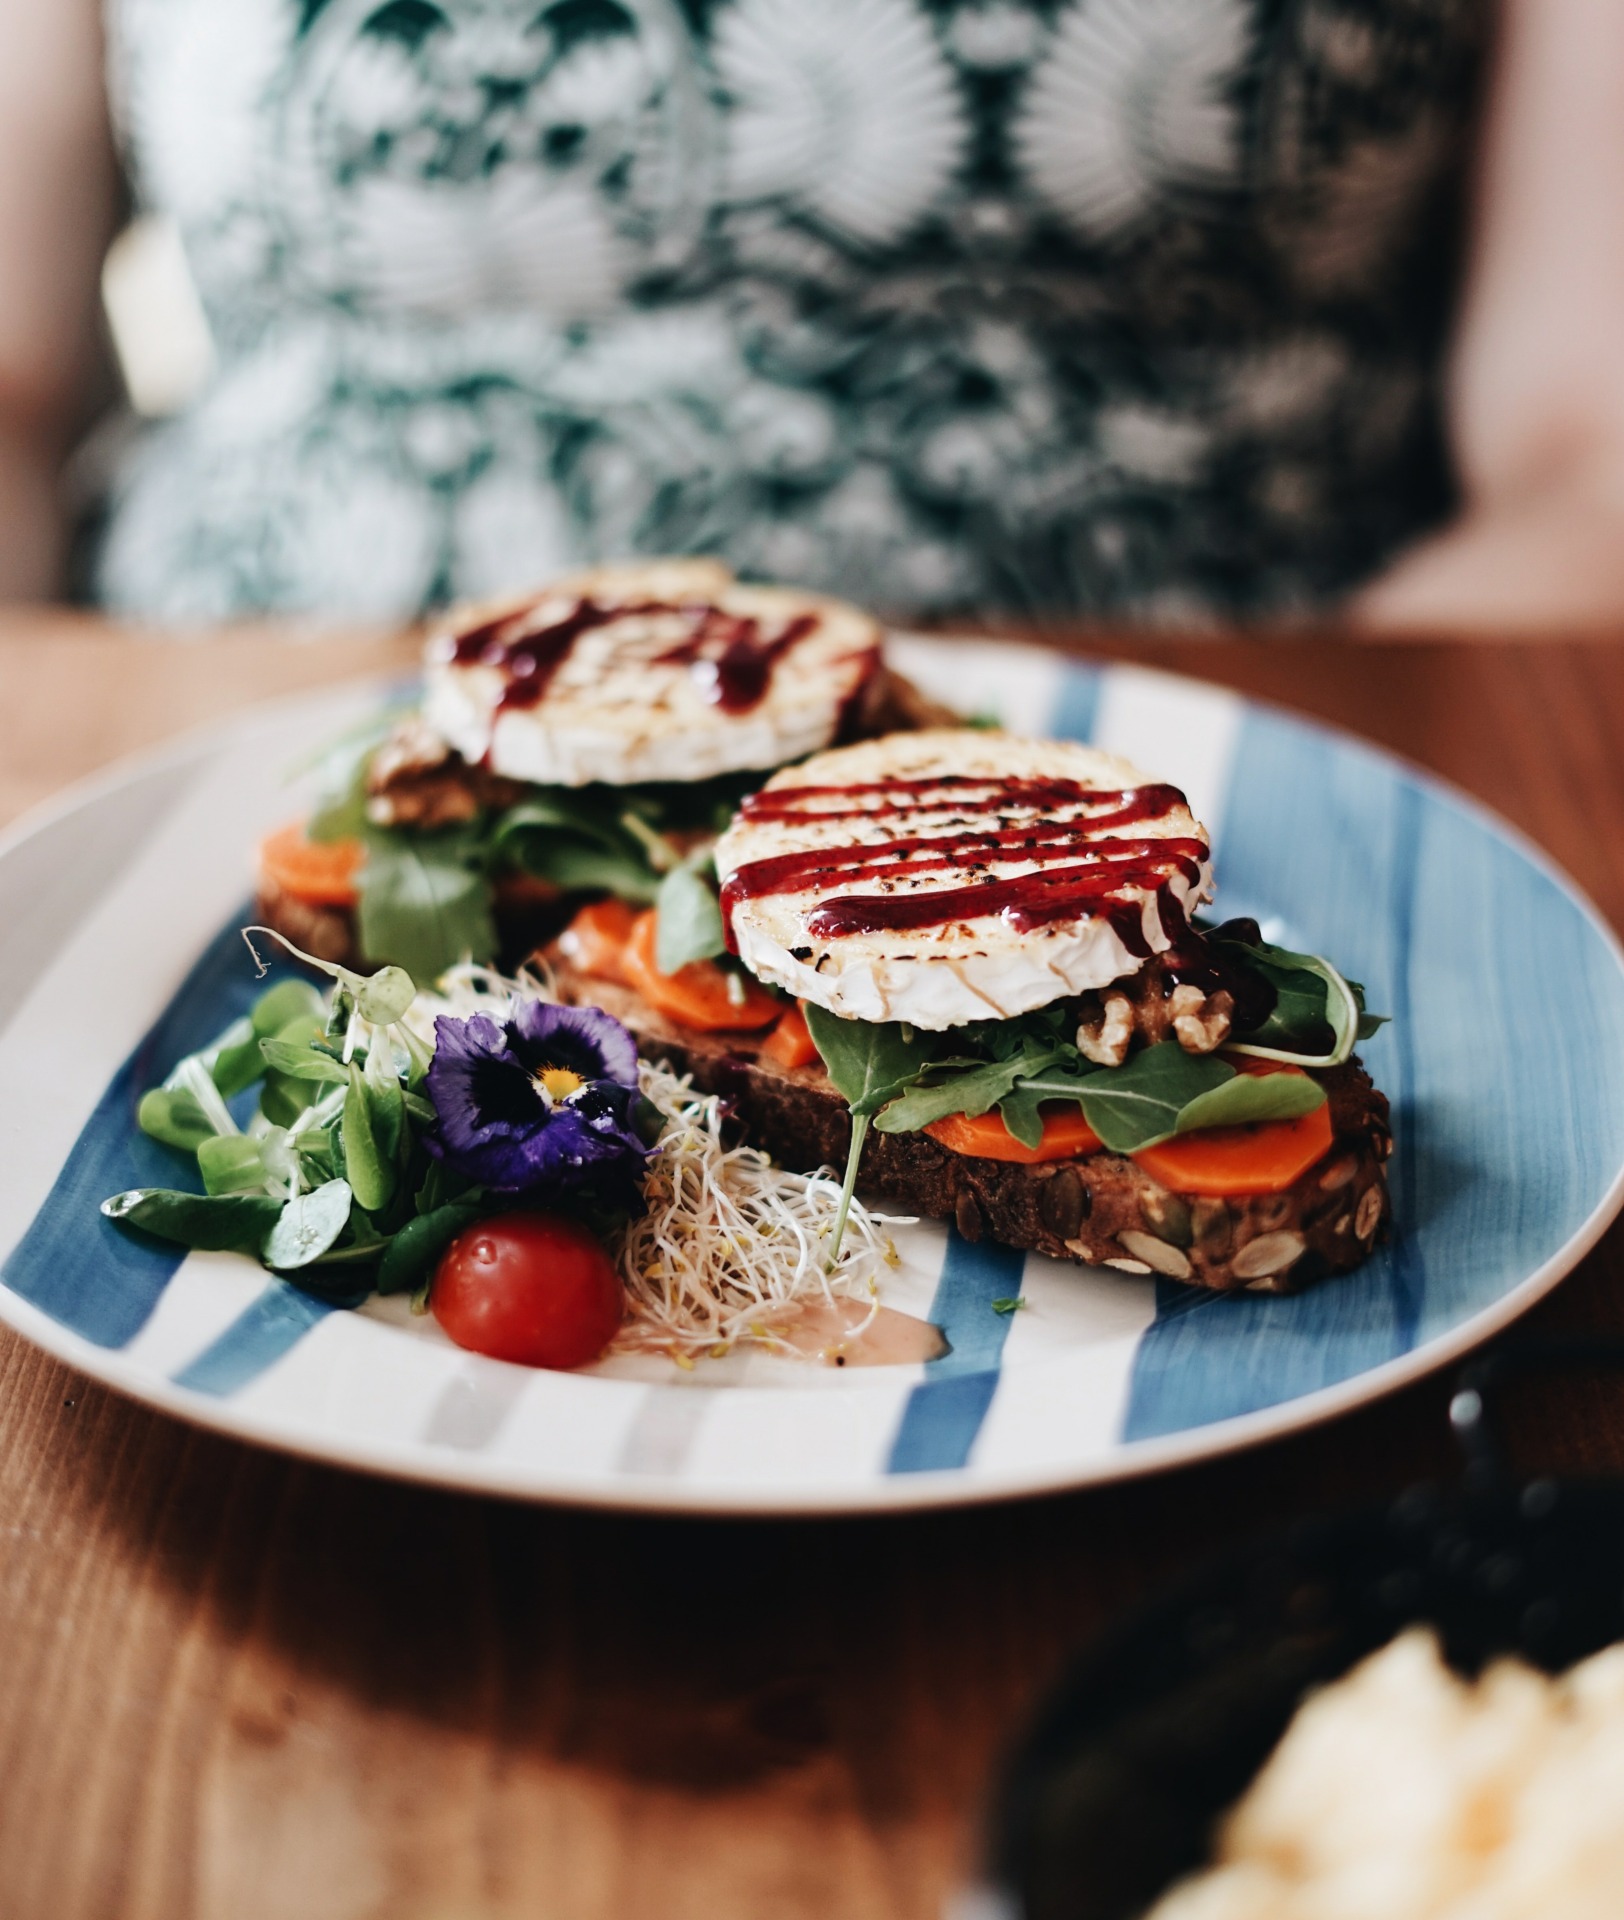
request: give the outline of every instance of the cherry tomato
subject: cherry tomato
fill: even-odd
[[[497,1358],[541,1368],[568,1369],[593,1361],[613,1337],[622,1317],[622,1284],[600,1241],[584,1226],[569,1218],[534,1211],[499,1214],[464,1231],[441,1256],[430,1294],[430,1308],[446,1333],[458,1345]]]

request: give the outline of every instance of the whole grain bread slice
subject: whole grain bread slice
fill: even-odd
[[[1385,1169],[1391,1149],[1387,1102],[1356,1059],[1318,1075],[1328,1094],[1333,1143],[1329,1153],[1284,1192],[1240,1198],[1183,1195],[1166,1188],[1129,1157],[1103,1151],[1056,1164],[1024,1165],[955,1154],[925,1133],[869,1134],[860,1160],[859,1189],[908,1213],[953,1221],[962,1236],[1139,1274],[1155,1273],[1208,1289],[1289,1292],[1359,1265],[1386,1227],[1390,1208]],[[580,974],[553,949],[546,956],[560,997],[601,1007],[629,1027],[646,1057],[659,1059],[730,1102],[745,1136],[783,1165],[802,1171],[845,1166],[851,1125],[846,1103],[818,1064],[786,1070],[759,1054],[764,1035],[706,1034],[677,1027],[629,988]]]

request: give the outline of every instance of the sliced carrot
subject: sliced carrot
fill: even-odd
[[[952,1151],[969,1156],[1023,1164],[1036,1164],[1078,1157],[1098,1150],[1102,1143],[1075,1103],[1053,1102],[1044,1104],[1042,1139],[1037,1147],[1028,1147],[1011,1134],[996,1109],[978,1116],[950,1115],[929,1124],[922,1130]]]
[[[585,905],[559,937],[559,948],[579,970],[590,977],[630,985],[624,966],[625,952],[631,938],[636,916],[632,908],[621,900],[608,898]]]
[[[259,864],[264,877],[287,894],[311,905],[352,908],[358,901],[357,876],[366,856],[361,841],[349,837],[328,842],[311,841],[302,822],[293,822],[269,835],[259,845]]]
[[[652,907],[637,917],[621,957],[626,979],[648,1004],[678,1025],[701,1031],[751,1031],[778,1019],[783,1004],[763,987],[708,960],[692,961],[670,974],[660,971],[656,959],[657,913]]]
[[[1243,1196],[1284,1191],[1329,1151],[1334,1141],[1328,1102],[1299,1118],[1206,1129],[1179,1136],[1135,1153],[1132,1157],[1148,1173],[1172,1191],[1200,1196]]]
[[[819,1056],[800,1006],[796,1005],[786,1010],[761,1047],[759,1057],[788,1070],[812,1064]]]

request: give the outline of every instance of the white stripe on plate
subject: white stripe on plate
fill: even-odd
[[[990,1407],[971,1455],[970,1470],[1010,1470],[1064,1459],[1099,1458],[1117,1449],[1139,1338],[1156,1317],[1153,1281],[1107,1269],[1069,1264],[1029,1254],[1020,1291],[1025,1305],[1014,1313],[1002,1356],[1003,1382]]]
[[[1011,733],[1041,735],[1047,732],[1068,663],[1061,654],[1012,642],[1005,650],[996,640],[957,641],[897,633],[887,639],[887,657],[893,666],[928,692],[969,717],[991,714]]]
[[[32,988],[0,1040],[0,1086],[52,1086],[53,1098],[37,1107],[13,1100],[0,1117],[0,1153],[6,1165],[5,1202],[0,1212],[0,1259],[9,1252],[37,1211],[118,1063],[132,1050],[235,903],[251,890],[254,838],[298,805],[286,786],[289,760],[310,747],[311,703],[305,702],[236,728],[227,740],[200,754],[195,778]],[[338,730],[377,702],[373,694],[340,705],[327,695],[320,704],[323,725]],[[97,805],[81,816],[90,835],[97,829]]]
[[[738,1487],[810,1488],[865,1483],[883,1475],[891,1446],[919,1369],[886,1369],[883,1382],[854,1384],[842,1394],[746,1389],[708,1394],[709,1408],[680,1461],[683,1476]]]
[[[581,1375],[540,1372],[473,1355],[449,1342],[432,1320],[409,1318],[402,1302],[374,1300],[362,1312],[333,1312],[309,1330],[286,1355],[232,1398],[246,1412],[272,1418],[285,1430],[318,1431],[338,1444],[350,1439],[360,1446],[419,1449],[431,1454],[477,1454],[497,1471],[506,1466],[569,1480],[613,1478],[625,1437],[647,1390]]]
[[[190,1252],[168,1284],[149,1320],[123,1351],[130,1365],[158,1377],[170,1377],[210,1346],[264,1290],[268,1276],[255,1262],[234,1254]]]
[[[1237,695],[1141,668],[1117,666],[1106,671],[1094,729],[1094,744],[1134,761],[1142,769],[1183,789],[1197,818],[1206,825],[1215,847],[1219,841],[1232,761],[1244,704]]]

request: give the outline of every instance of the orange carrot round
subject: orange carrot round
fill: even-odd
[[[559,938],[559,948],[578,970],[590,977],[630,985],[624,966],[625,954],[636,919],[633,909],[622,900],[607,898],[589,904],[580,909]]]
[[[787,1070],[813,1064],[819,1056],[800,1006],[796,1004],[785,1011],[760,1048],[759,1057]]]
[[[1330,1150],[1333,1141],[1329,1102],[1298,1118],[1206,1129],[1181,1135],[1135,1153],[1132,1157],[1147,1172],[1171,1190],[1190,1195],[1235,1197],[1284,1191]]]
[[[1076,1104],[1055,1101],[1044,1106],[1042,1139],[1037,1147],[1028,1147],[1011,1134],[996,1109],[978,1116],[950,1115],[929,1124],[922,1130],[950,1150],[968,1156],[1025,1164],[1036,1164],[1079,1157],[1098,1150],[1102,1143]]]
[[[621,958],[626,980],[650,1006],[680,1026],[701,1031],[751,1031],[779,1018],[783,1003],[756,982],[729,972],[712,960],[691,961],[670,975],[660,970],[656,960],[657,913],[652,907],[637,917]]]
[[[290,896],[308,904],[331,907],[354,907],[358,900],[357,876],[366,856],[360,839],[347,838],[324,842],[310,840],[302,822],[293,822],[267,836],[260,844],[258,855],[263,877]]]

